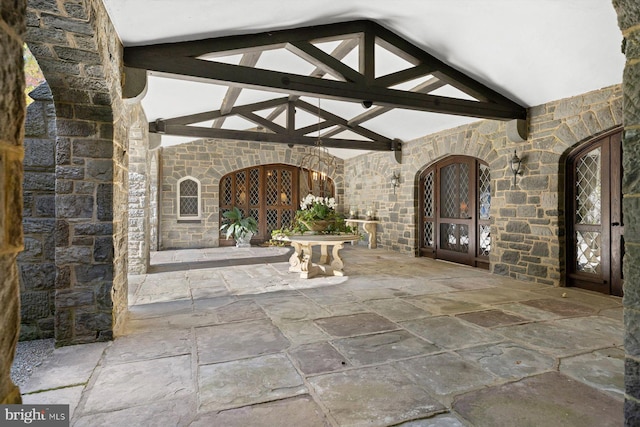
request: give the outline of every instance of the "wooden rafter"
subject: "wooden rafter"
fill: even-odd
[[[229,113],[234,106],[242,90],[240,87],[229,87],[221,105],[220,111],[225,114]],[[251,52],[243,55],[238,65],[249,67],[254,67],[257,63],[261,55],[261,52]],[[217,128],[221,128],[225,120],[224,116],[214,120],[212,127]]]
[[[371,21],[354,21],[343,23],[183,42],[124,48],[125,66],[196,78],[231,86],[220,110],[161,121],[150,127],[152,131],[164,132],[195,133],[199,136],[217,138],[230,134],[235,139],[248,139],[309,145],[305,135],[314,127],[295,128],[295,107],[317,114],[325,121],[315,129],[335,128],[323,134],[323,142],[327,147],[330,139],[344,148],[393,149],[392,139],[361,127],[363,123],[394,108],[398,108],[500,120],[526,119],[526,109],[490,88],[446,64],[400,36]],[[279,72],[254,68],[261,51],[275,48],[284,48],[315,66],[311,75]],[[308,104],[301,101],[299,96],[309,96],[359,103],[365,101],[376,106],[349,121],[327,111],[311,110]],[[259,109],[265,109],[263,102],[241,107],[234,105],[242,88],[255,88],[289,95],[270,105],[274,110],[265,118],[256,114]],[[216,129],[228,115],[240,115],[270,132],[251,132],[239,138],[241,131],[225,131],[211,128],[211,134],[188,124],[213,119]],[[413,65],[409,68],[389,74],[376,77],[375,45],[382,47]],[[438,96],[429,92],[448,83],[475,100]],[[239,66],[207,60],[212,58],[239,53],[244,55]],[[329,137],[348,129],[372,141],[339,140]],[[358,70],[351,68],[341,60],[357,46],[359,55]],[[317,47],[314,42],[341,39],[341,44],[329,54]],[[426,77],[426,82],[409,90],[395,88],[399,84]],[[285,127],[273,122],[286,109],[287,121]],[[335,80],[321,78],[326,74],[332,76]]]

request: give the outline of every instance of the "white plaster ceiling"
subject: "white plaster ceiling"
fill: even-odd
[[[625,58],[620,49],[622,37],[616,21],[616,15],[610,0],[309,0],[128,0],[103,0],[124,47],[252,33],[362,19],[373,20],[402,36],[436,57],[526,107],[533,106],[621,83]],[[148,90],[142,102],[149,121],[218,109],[226,91],[225,86],[174,78],[151,73]],[[473,118],[395,109],[363,125],[388,137],[406,141],[473,121]],[[363,112],[361,105],[322,100],[322,105],[347,119]],[[304,67],[275,54],[260,57],[261,67],[272,68]],[[252,103],[280,95],[244,89],[236,104]],[[255,126],[239,120],[227,119],[224,128],[241,129]],[[190,139],[163,135],[163,145],[173,145]],[[332,150],[335,154],[345,158],[362,153],[354,150]],[[393,68],[399,66],[390,58],[381,67]],[[318,100],[306,99],[315,106]]]

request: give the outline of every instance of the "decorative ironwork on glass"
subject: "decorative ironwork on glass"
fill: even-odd
[[[449,165],[441,169],[441,178],[440,189],[442,209],[442,217],[449,218],[453,218],[458,217],[457,194],[456,171],[456,165]]]
[[[180,216],[185,217],[198,217],[198,184],[196,181],[189,179],[184,179],[180,184],[180,204],[179,208]]]
[[[591,231],[576,231],[576,257],[577,271],[587,273],[600,274],[601,270],[601,236],[599,232]]]
[[[253,217],[259,224],[260,218],[260,214],[259,209],[250,209],[250,216]]]
[[[227,176],[223,178],[223,204],[227,205],[231,205],[233,199],[232,194],[232,181],[230,176]]]
[[[491,242],[490,225],[479,225],[479,256],[489,256],[491,249]]]
[[[469,211],[470,202],[469,185],[469,177],[470,171],[468,163],[457,163],[445,167],[441,169],[441,182],[440,187],[443,210],[442,218],[470,218]]]
[[[236,205],[244,205],[246,202],[246,175],[244,171],[236,173]]]
[[[434,171],[430,171],[426,176],[424,182],[424,192],[423,196],[424,204],[424,216],[429,218],[433,217],[434,211]]]
[[[266,212],[267,230],[267,235],[271,235],[271,232],[275,229],[279,228],[278,225],[278,211],[276,210],[267,210]]]
[[[260,204],[260,190],[259,192],[260,173],[259,169],[251,169],[249,173],[249,181],[250,203],[251,206],[256,206]]]
[[[602,188],[601,175],[601,148],[599,147],[579,159],[576,166],[576,222],[580,224],[601,224],[601,192]]]
[[[423,246],[428,247],[433,247],[434,245],[434,224],[431,222],[425,222],[424,225],[424,237]]]
[[[295,211],[293,210],[283,210],[282,213],[282,218],[281,222],[283,229],[284,227],[288,227],[291,225],[293,218],[295,215]]]
[[[460,209],[459,216],[461,218],[469,218],[470,195],[469,186],[469,176],[470,172],[469,168],[469,164],[465,163],[460,163],[458,164],[460,172],[459,177],[459,186],[460,190],[459,192],[460,200],[459,205]]]
[[[292,201],[292,172],[288,170],[282,170],[281,173],[281,186],[280,201],[282,205],[291,205]]]
[[[268,205],[274,205],[278,204],[279,195],[278,190],[278,170],[267,170],[266,187],[266,201]]]
[[[447,250],[464,253],[468,253],[469,243],[469,230],[467,225],[446,223],[440,223],[440,247]]]
[[[479,200],[478,207],[479,205],[479,218],[483,220],[490,219],[491,192],[490,183],[490,170],[488,166],[481,164],[479,166],[479,176],[478,178],[479,182],[478,186]]]

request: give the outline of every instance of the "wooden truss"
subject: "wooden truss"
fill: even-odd
[[[188,77],[229,86],[220,109],[191,115],[159,120],[150,124],[150,132],[205,138],[217,138],[308,145],[316,145],[319,136],[308,136],[325,129],[321,136],[323,146],[352,149],[400,151],[400,141],[374,132],[361,125],[367,121],[396,108],[500,120],[526,120],[526,109],[502,95],[439,60],[398,35],[371,21],[350,22],[235,36],[124,48],[125,67]],[[316,67],[309,75],[256,68],[258,61],[263,52],[283,48]],[[301,100],[301,96],[361,103],[367,110],[349,120]],[[376,47],[385,49],[405,61],[409,66],[398,71],[383,75],[376,74]],[[262,102],[246,105],[235,105],[242,88],[260,89],[287,95]],[[225,118],[238,116],[256,124],[255,130],[230,130],[222,128]],[[298,108],[318,118],[318,124],[301,127],[296,126],[295,113]],[[467,95],[459,98],[435,95],[431,92],[448,85]],[[357,48],[357,70],[346,64],[343,59]],[[238,65],[217,61],[220,57],[242,54]],[[356,135],[351,139],[334,138],[345,131]],[[331,52],[324,51],[319,45],[333,41]],[[418,81],[407,90],[399,89],[398,85]],[[204,127],[196,124],[212,120],[214,124]],[[267,115],[257,113],[269,110]]]

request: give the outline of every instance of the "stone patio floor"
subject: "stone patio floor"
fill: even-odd
[[[108,343],[97,343],[60,348],[35,372],[23,390],[24,403],[70,403],[73,426],[391,426],[619,426],[623,424],[623,332],[621,299],[570,288],[554,288],[498,276],[479,269],[358,246],[342,250],[347,277],[319,277],[305,280],[288,271],[289,248],[224,248],[154,252],[150,274],[129,277],[131,311],[125,334]]]

